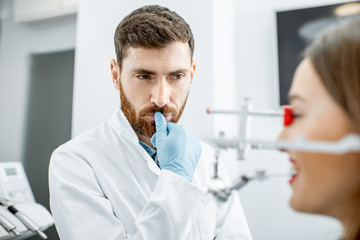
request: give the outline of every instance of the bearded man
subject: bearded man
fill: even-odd
[[[111,75],[114,86],[120,92],[121,106],[117,107],[111,119],[80,135],[56,149],[51,157],[49,173],[50,195],[50,203],[57,230],[61,238],[66,240],[157,239],[171,240],[176,239],[252,239],[238,196],[234,193],[227,202],[219,202],[208,192],[212,179],[212,163],[214,159],[214,152],[209,146],[203,143],[193,134],[177,123],[183,111],[194,76],[195,64],[193,60],[194,40],[190,27],[178,14],[166,8],[158,6],[145,6],[134,11],[124,18],[117,27],[115,34],[115,46],[117,59],[111,61]],[[227,181],[224,174],[220,179]]]

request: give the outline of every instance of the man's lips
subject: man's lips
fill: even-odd
[[[166,121],[169,121],[173,118],[174,114],[172,113],[163,113],[164,117],[165,117]],[[150,119],[154,120],[154,114],[152,113],[147,114],[145,116],[146,118],[150,118]]]

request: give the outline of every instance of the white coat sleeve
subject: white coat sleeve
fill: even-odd
[[[244,212],[242,208],[238,194],[236,191],[233,191],[228,200],[224,202],[218,201],[217,220],[216,238],[214,239],[221,240],[230,240],[234,239],[239,240],[252,240],[252,238],[247,222]],[[225,172],[225,170],[222,164],[219,164],[220,171],[224,173],[222,177],[227,186],[230,182]]]
[[[206,197],[202,192],[180,177],[173,173],[166,171],[162,171],[148,202],[137,217],[135,221],[137,232],[131,236],[127,234],[126,230],[123,225],[114,214],[111,204],[104,194],[91,166],[79,156],[65,150],[58,150],[52,154],[49,170],[50,206],[60,238],[66,240],[77,240],[81,239],[94,240],[149,239],[184,239],[189,233],[192,226],[196,220],[198,212],[206,203]]]

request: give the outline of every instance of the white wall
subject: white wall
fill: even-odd
[[[150,1],[146,0],[126,1],[108,0],[104,1],[82,0],[79,5],[74,95],[73,136],[95,125],[110,116],[119,100],[118,92],[114,90],[111,81],[109,67],[110,59],[115,57],[113,38],[115,27],[123,17],[136,8],[146,4],[158,4],[166,6],[178,12],[192,27],[196,42],[195,59],[198,64],[198,71],[183,118],[182,123],[200,136],[207,136],[223,130],[229,135],[236,135],[237,125],[237,117],[206,116],[204,110],[209,106],[232,108],[238,107],[245,96],[250,97],[254,108],[266,108],[278,106],[275,10],[293,9],[341,2],[333,0],[272,0],[240,1],[236,0],[166,1]],[[289,178],[279,178],[260,182],[249,183],[239,193],[254,239],[290,239],[295,240],[336,239],[341,228],[337,222],[328,218],[292,212],[288,205],[291,190],[287,182]],[[248,151],[246,162],[235,161],[236,153],[230,150],[220,155],[233,179],[241,173],[252,175],[255,170],[265,169],[270,173],[280,173],[289,172],[290,165],[285,154],[273,152]],[[282,127],[279,119],[255,119],[251,129],[252,137],[274,139]]]
[[[22,161],[24,132],[27,106],[27,99],[29,75],[29,56],[34,53],[52,52],[69,49],[73,49],[75,46],[76,16],[72,16],[68,18],[55,19],[42,22],[26,23],[17,24],[13,22],[11,18],[2,20],[0,46],[0,145],[0,161]]]
[[[156,4],[168,7],[177,12],[189,23],[195,36],[195,51],[194,58],[197,63],[197,68],[192,88],[190,92],[187,105],[180,122],[199,135],[206,135],[213,127],[213,120],[206,115],[206,107],[211,105],[213,97],[212,60],[212,49],[211,6],[206,0],[198,1],[187,0],[183,1],[169,1],[163,0],[159,1],[141,0],[128,1],[108,0],[104,1],[88,0],[82,0],[79,5],[76,53],[73,119],[72,136],[74,136],[106,119],[112,114],[120,100],[119,92],[114,89],[110,74],[110,59],[116,58],[113,40],[114,33],[117,25],[127,14],[143,5]],[[199,19],[197,12],[202,12]],[[195,115],[197,120],[193,121]]]

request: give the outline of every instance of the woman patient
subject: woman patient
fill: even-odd
[[[299,65],[294,76],[289,95],[290,103],[293,109],[294,119],[291,125],[285,127],[279,136],[279,140],[293,140],[301,134],[306,135],[308,140],[331,141],[336,141],[350,133],[360,134],[360,17],[355,17],[350,20],[320,34],[306,50],[304,59]],[[341,222],[344,230],[343,239],[350,240],[360,239],[360,153],[349,153],[340,155],[284,150],[288,153],[294,169],[297,173],[290,181],[293,192],[290,201],[291,207],[297,211],[325,215],[335,218]]]

